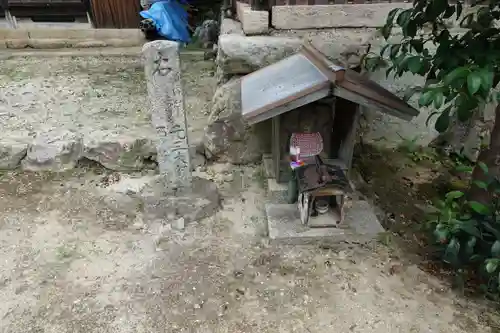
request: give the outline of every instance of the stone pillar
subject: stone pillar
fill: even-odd
[[[180,64],[179,43],[170,41],[153,41],[144,45],[142,52],[145,68],[145,72],[149,101],[149,106],[152,124],[159,136],[157,148],[157,159],[160,173],[164,178],[167,189],[174,192],[192,188],[192,180],[186,119],[186,115],[184,107],[184,99],[181,80],[181,71]]]

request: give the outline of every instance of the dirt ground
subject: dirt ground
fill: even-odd
[[[0,131],[2,136],[22,142],[28,142],[34,137],[44,132],[65,130],[79,133],[83,138],[84,142],[104,138],[127,136],[138,139],[155,140],[155,133],[151,126],[147,106],[147,96],[142,63],[139,56],[108,57],[104,56],[68,57],[40,57],[32,56],[0,60]],[[212,62],[199,61],[200,55],[184,55],[183,59],[184,81],[187,93],[186,107],[190,116],[189,123],[193,140],[200,140],[204,122],[204,114],[215,89],[212,76]]]
[[[2,264],[0,270],[0,331],[7,332],[324,332],[491,332],[479,317],[480,307],[455,297],[446,286],[412,266],[408,266],[386,247],[344,249],[339,251],[315,247],[269,246],[265,240],[264,191],[258,184],[253,167],[243,168],[245,189],[236,192],[233,182],[223,182],[220,187],[224,198],[222,210],[214,217],[192,224],[181,230],[144,220],[140,213],[113,209],[105,202],[112,179],[120,179],[116,175],[82,169],[69,174],[54,175],[5,173],[0,180],[0,260]],[[209,168],[206,176],[231,174],[234,166],[216,165]]]
[[[217,181],[223,200],[220,212],[210,218],[188,225],[183,229],[146,218],[123,191],[123,182],[139,186],[155,174],[151,171],[131,174],[116,173],[87,165],[63,174],[2,172],[0,177],[0,332],[18,333],[35,332],[107,333],[206,332],[228,333],[247,332],[271,333],[284,332],[310,333],[339,332],[386,333],[405,332],[426,333],[499,332],[494,315],[484,310],[484,305],[455,295],[448,286],[409,263],[396,247],[389,247],[376,243],[369,247],[352,244],[341,249],[313,246],[287,246],[271,245],[267,243],[264,210],[265,191],[261,186],[260,171],[254,166],[242,167],[215,163],[197,175]],[[207,104],[214,86],[207,63],[199,63],[205,70],[202,75],[194,71],[187,81],[187,101],[193,136],[199,135]],[[136,61],[124,66],[139,74]],[[203,86],[195,79],[196,75],[205,79]],[[240,171],[243,180],[232,177]]]

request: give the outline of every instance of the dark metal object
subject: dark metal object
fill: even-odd
[[[350,192],[350,186],[344,171],[339,166],[322,164],[320,165],[309,165],[296,169],[298,187],[298,191],[301,192],[309,191],[321,188],[327,186],[333,186],[348,192]]]
[[[269,5],[268,0],[251,0],[250,2],[251,8],[252,10],[261,11],[266,11],[270,8]]]
[[[78,17],[86,17],[88,11],[90,11],[90,5],[89,0],[1,0],[0,5],[3,10],[9,10],[12,16],[23,18],[30,18],[35,21],[73,22]]]

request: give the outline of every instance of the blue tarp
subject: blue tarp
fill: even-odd
[[[189,43],[190,39],[190,35],[188,29],[188,15],[182,4],[175,0],[159,0],[154,2],[149,9],[140,12],[141,18],[150,19],[154,22],[158,34],[169,40]],[[180,0],[184,4],[188,3],[184,0]]]

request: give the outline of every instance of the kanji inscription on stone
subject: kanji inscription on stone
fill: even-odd
[[[157,148],[157,157],[160,173],[165,177],[166,185],[171,189],[179,189],[191,187],[192,180],[186,119],[181,78],[179,43],[170,41],[153,41],[144,45],[142,52],[146,78],[151,118],[152,123],[159,137]]]

